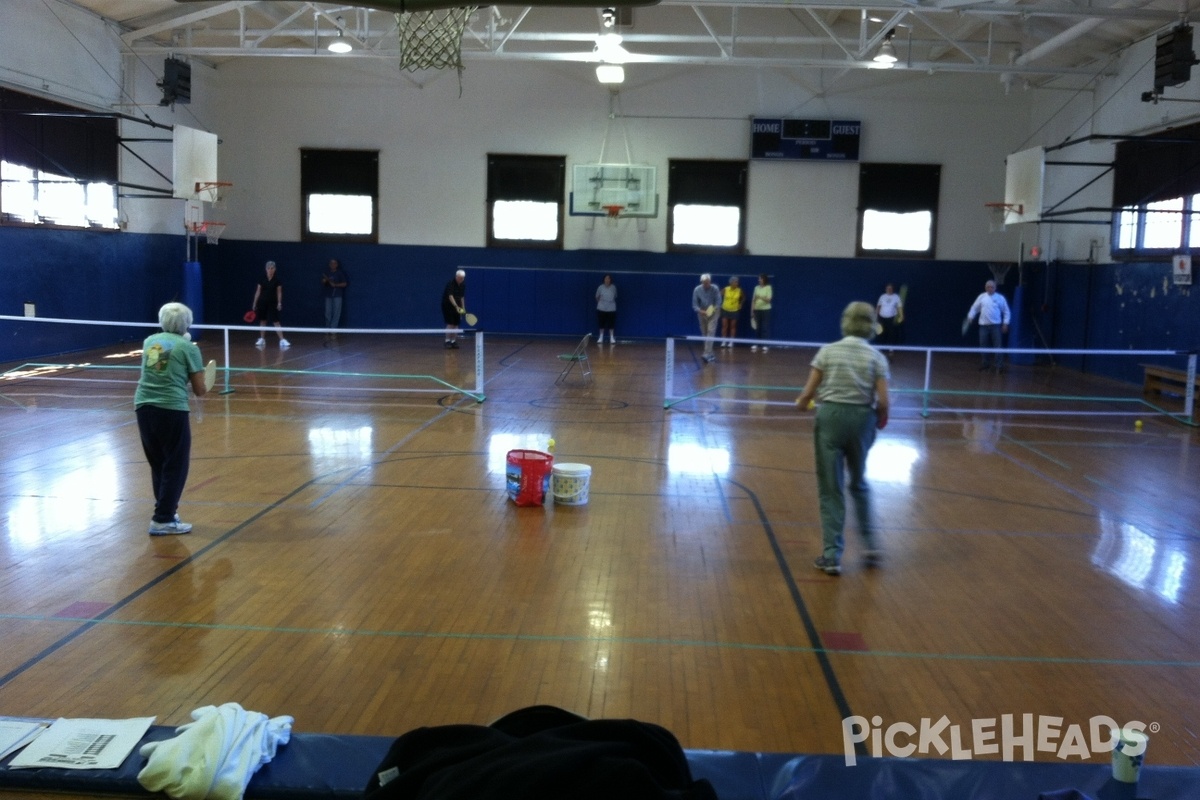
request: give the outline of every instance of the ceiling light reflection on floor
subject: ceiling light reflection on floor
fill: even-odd
[[[920,458],[920,451],[913,446],[894,441],[877,442],[869,452],[867,466],[867,480],[907,485],[911,485],[913,467]]]
[[[85,465],[70,470],[54,479],[50,486],[32,485],[20,488],[21,496],[11,505],[7,520],[7,532],[10,543],[26,549],[39,545],[47,534],[66,532],[82,537],[112,521],[117,515],[120,472],[114,459],[108,456],[87,456]]]
[[[713,448],[703,446],[697,443],[673,443],[669,445],[667,466],[670,473],[687,475],[708,474],[726,475],[730,472],[731,458],[728,448],[717,447]]]
[[[373,427],[365,426],[339,428],[329,427],[314,427],[309,429],[308,436],[310,453],[314,462],[314,468],[317,474],[351,464],[356,465],[370,462],[373,456]]]
[[[1171,603],[1178,603],[1188,562],[1187,554],[1169,541],[1160,541],[1135,526],[1101,515],[1101,536],[1091,558],[1093,564],[1114,575],[1131,588],[1152,593]]]

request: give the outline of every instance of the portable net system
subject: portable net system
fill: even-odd
[[[464,68],[461,55],[461,45],[466,24],[477,7],[464,7],[399,13],[395,15],[398,29],[400,56],[400,68],[412,72],[422,70],[454,68],[459,72],[461,84],[461,73]]]

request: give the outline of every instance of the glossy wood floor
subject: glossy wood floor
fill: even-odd
[[[872,450],[870,475],[887,557],[882,569],[866,570],[852,524],[842,577],[828,577],[810,566],[820,547],[810,418],[785,405],[795,393],[729,389],[663,410],[663,342],[631,342],[591,349],[593,381],[554,382],[574,341],[487,337],[487,401],[394,391],[406,382],[293,373],[235,373],[235,392],[194,401],[192,470],[180,513],[196,528],[190,536],[149,538],[150,486],[132,412],[134,371],[73,370],[1,383],[0,430],[0,714],[41,717],[156,716],[160,724],[182,724],[194,707],[231,701],[270,715],[293,714],[297,731],[395,735],[421,725],[488,722],[518,707],[548,702],[591,717],[633,717],[664,725],[689,748],[838,753],[845,716],[879,717],[876,727],[946,718],[969,736],[973,719],[1062,717],[1053,741],[1098,715],[1150,725],[1153,764],[1200,763],[1200,585],[1200,451],[1194,430],[1150,415],[1139,433],[1129,416],[918,415],[916,397],[900,394],[893,420]],[[287,352],[235,342],[234,363],[242,367],[435,375],[458,385],[471,384],[473,346],[446,352],[439,338],[346,336],[333,348],[301,333]],[[518,508],[505,496],[504,454],[520,447],[543,448],[552,435],[558,460],[592,466],[588,505]],[[800,386],[812,351],[721,349],[712,367],[686,342],[677,353],[676,389],[709,385]],[[939,385],[961,389],[1090,392],[1094,383],[1064,369],[1014,367],[1001,376],[976,372],[973,355],[939,359]],[[925,363],[917,353],[896,353],[894,388],[920,387]],[[992,411],[1008,400],[953,398]]]

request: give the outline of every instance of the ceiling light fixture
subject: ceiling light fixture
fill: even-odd
[[[350,52],[354,49],[351,43],[344,38],[344,20],[340,15],[337,19],[338,30],[337,36],[328,46],[328,50],[333,53],[342,54]]]
[[[602,63],[596,67],[596,72],[597,80],[603,84],[619,84],[624,82],[624,70],[623,65]]]
[[[619,84],[624,82],[624,72],[623,65],[628,58],[629,54],[622,46],[623,36],[610,31],[597,36],[594,57],[601,62],[597,67],[596,72],[598,81],[603,84]],[[611,17],[605,16],[605,26],[608,27],[608,22]]]
[[[892,41],[895,32],[893,28],[886,34],[876,54],[873,59],[872,68],[889,69],[893,67],[898,60]]]

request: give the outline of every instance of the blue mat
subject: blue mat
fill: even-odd
[[[796,755],[723,751],[687,750],[687,757],[694,777],[709,779],[722,800],[1035,800],[1041,793],[1075,788],[1093,800],[1197,800],[1200,796],[1200,768],[1145,766],[1138,786],[1114,782],[1106,764],[860,758],[855,766],[847,767],[841,755]],[[253,777],[246,798],[305,800],[358,798],[395,738],[389,737],[293,733],[290,742],[279,750],[276,758]],[[135,778],[146,762],[135,750],[118,770],[8,769],[8,759],[0,763],[0,790],[28,790],[95,795],[110,794],[156,796],[144,790]],[[153,726],[141,743],[174,737],[173,727]]]

